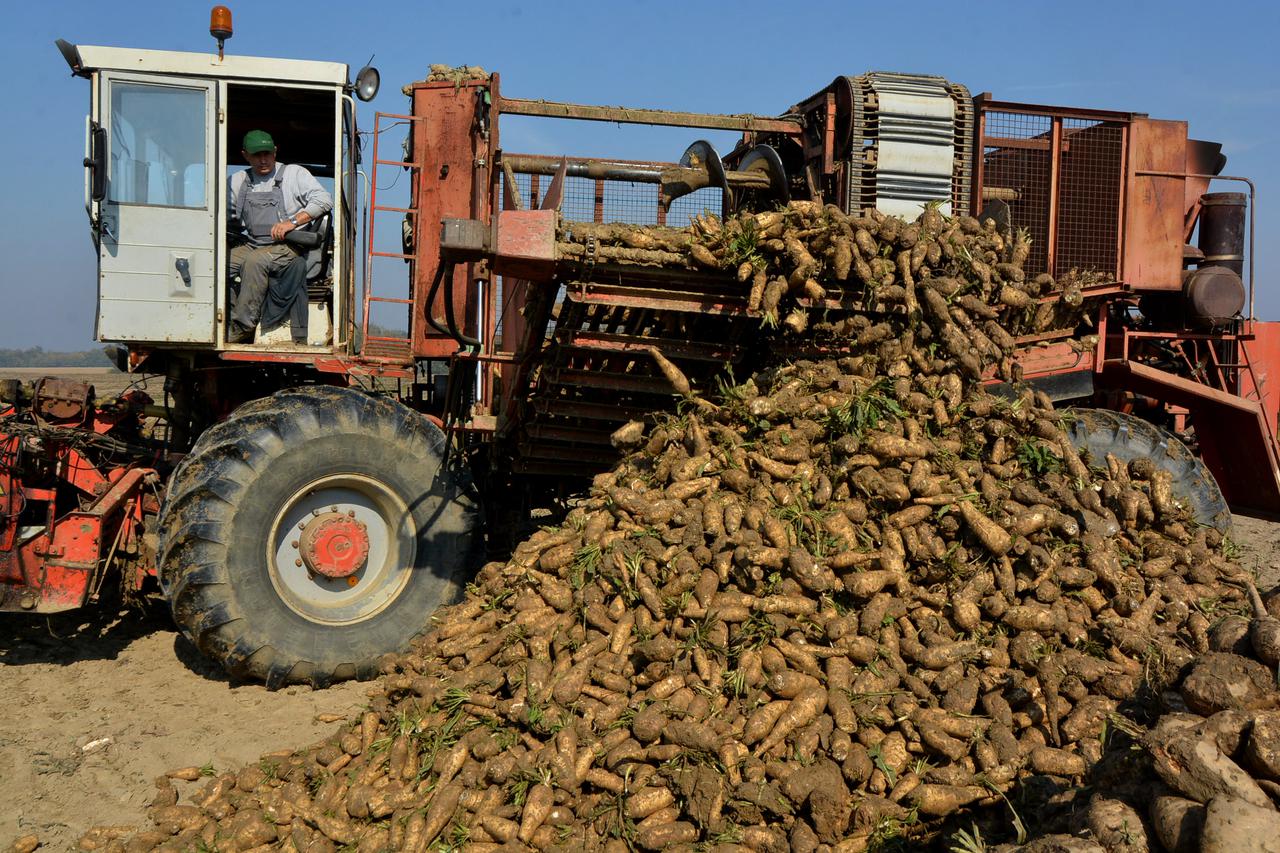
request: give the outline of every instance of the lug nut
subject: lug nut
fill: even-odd
[[[295,560],[295,566],[299,567],[303,567],[303,562],[300,558]]]
[[[299,540],[293,540],[291,543],[291,547],[295,549],[298,549],[300,544]]]

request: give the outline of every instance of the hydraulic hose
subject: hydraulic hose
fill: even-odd
[[[438,333],[442,335],[450,335],[449,330],[433,316],[433,304],[438,293],[447,268],[451,278],[454,264],[441,262],[437,269],[427,296],[425,304],[425,317],[430,326]]]
[[[450,264],[450,273],[446,292],[445,305],[446,320],[449,328],[449,334],[463,347],[473,347],[478,348],[482,345],[479,339],[468,336],[457,327],[455,316],[453,296],[454,278],[452,274],[454,265]]]
[[[442,259],[442,263],[438,267],[426,300],[426,319],[433,329],[438,333],[452,337],[462,347],[478,347],[482,344],[478,339],[470,337],[460,330],[457,325],[453,301],[454,276],[455,262]],[[433,312],[433,306],[442,284],[447,279],[448,283],[445,289],[445,324],[441,324]]]

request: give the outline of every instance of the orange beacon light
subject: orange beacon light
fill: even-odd
[[[225,5],[216,5],[212,7],[210,18],[210,34],[217,40],[219,59],[223,59],[225,40],[231,38],[233,34],[232,17],[231,10]]]

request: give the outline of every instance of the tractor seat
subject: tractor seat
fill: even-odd
[[[313,283],[323,283],[329,269],[332,253],[333,231],[331,214],[325,214],[316,221],[314,225],[310,223],[286,236],[286,241],[306,251],[307,277],[309,292]]]

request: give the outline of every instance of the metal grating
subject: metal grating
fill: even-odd
[[[596,221],[596,181],[587,178],[573,177],[566,177],[562,195],[561,210],[565,220],[574,221]],[[551,179],[545,179],[544,187],[549,186]],[[601,203],[603,203],[603,194],[601,194]]]
[[[602,221],[644,225],[656,225],[659,193],[659,186],[655,184],[634,182],[614,181],[603,181],[602,185],[601,206],[600,210]]]
[[[948,82],[947,88],[952,97],[957,113],[955,124],[955,138],[953,142],[955,157],[953,172],[952,209],[953,215],[960,216],[970,213],[972,183],[974,179],[973,168],[975,159],[973,155],[974,137],[974,103],[967,88],[961,84]]]
[[[1031,238],[1031,252],[1025,267],[1028,273],[1036,274],[1047,271],[1048,256],[1051,118],[1047,116],[1002,112],[986,112],[983,130],[983,199],[1000,198],[1008,203],[1014,226],[1027,230]]]
[[[532,175],[518,172],[515,176],[516,195],[520,198],[526,209],[539,207],[540,198],[532,195]],[[501,200],[505,198],[504,192],[506,180],[504,175],[499,177],[502,183],[497,198]],[[544,189],[551,179],[538,175],[540,188]]]
[[[1123,127],[1116,123],[1106,123],[1081,119],[1063,118],[1063,146],[1059,176],[1059,202],[1054,270],[1060,274],[1073,269],[1092,271],[1117,276],[1121,174],[1123,153]]]
[[[545,343],[529,363],[503,366],[503,383],[532,385],[527,404],[505,413],[516,470],[531,474],[551,474],[559,477],[593,474],[617,458],[608,436],[618,423],[671,405],[671,387],[647,352],[650,346],[660,345],[693,382],[706,386],[725,363],[743,355],[734,342],[757,323],[741,307],[742,288],[719,277],[669,277],[590,268],[564,271],[566,281],[557,281],[552,318],[534,312],[535,334],[546,332]],[[707,188],[676,200],[665,214],[660,210],[657,184],[568,177],[560,203],[564,220],[685,226],[693,215],[721,212],[721,192]],[[528,284],[503,278],[495,292],[498,340],[503,351],[519,349],[521,342],[502,332],[523,325],[513,308],[525,302]],[[548,175],[514,174],[514,183],[524,208],[537,207],[553,179]],[[702,310],[705,303],[717,310]]]
[[[620,280],[610,273],[597,277],[589,287],[580,283],[561,288],[560,314],[547,347],[539,359],[532,391],[517,441],[516,469],[526,473],[548,473],[560,476],[592,474],[617,458],[609,443],[609,434],[620,422],[671,406],[671,387],[647,352],[649,347],[660,346],[696,386],[707,387],[727,362],[737,362],[746,352],[739,342],[757,323],[741,309],[741,287],[706,279],[680,283],[680,290],[667,290],[657,281]],[[722,304],[723,312],[703,312],[686,304],[690,297],[703,297]]]

